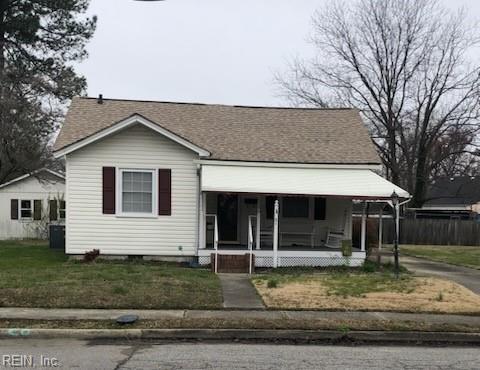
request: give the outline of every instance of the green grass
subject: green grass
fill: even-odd
[[[366,318],[362,319],[342,319],[326,318],[316,319],[312,318],[306,319],[274,318],[250,318],[246,316],[242,318],[237,317],[227,318],[169,318],[157,320],[142,319],[131,325],[120,325],[111,320],[10,320],[0,319],[0,328],[7,328],[14,329],[17,334],[22,329],[156,329],[264,329],[297,330],[329,330],[340,331],[346,334],[351,331],[364,330],[399,331],[469,332],[477,334],[480,330],[480,325],[453,324],[438,322],[431,322],[400,320],[379,320]]]
[[[355,297],[361,297],[368,293],[379,292],[406,292],[413,291],[414,285],[412,278],[408,275],[403,275],[398,279],[397,279],[389,273],[380,273],[338,274],[338,273],[326,277],[322,280],[328,288],[328,294],[346,297],[352,296]]]
[[[222,304],[221,288],[217,276],[204,269],[193,269],[170,263],[147,262],[142,260],[124,261],[104,261],[100,260],[90,263],[69,260],[62,252],[51,250],[43,243],[32,241],[18,242],[0,241],[0,306],[20,307],[73,308],[127,308],[150,309],[212,309],[221,308]]]
[[[478,269],[480,269],[480,247],[470,246],[442,246],[420,245],[402,245],[399,253],[427,259],[434,261],[442,262],[457,265]]]

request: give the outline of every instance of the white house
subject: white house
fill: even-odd
[[[409,197],[408,193],[375,173],[380,167],[380,160],[357,110],[253,107],[115,100],[99,98],[74,98],[55,146],[55,155],[66,159],[66,254],[82,254],[94,248],[107,255],[138,255],[197,259],[202,264],[209,264],[213,248],[221,255],[243,255],[252,248],[257,266],[361,264],[365,258],[365,237],[349,257],[342,256],[340,240],[351,240],[352,200],[373,201],[389,201],[394,190],[401,198]]]
[[[65,216],[65,201],[64,197],[65,189],[65,177],[60,173],[47,169],[41,169],[31,174],[27,174],[0,185],[0,240],[5,239],[46,238],[48,235],[48,225],[52,223],[63,223]]]

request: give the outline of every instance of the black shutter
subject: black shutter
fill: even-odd
[[[326,198],[315,197],[314,208],[314,219],[317,220],[325,220],[326,216]]]
[[[275,200],[278,198],[275,196],[268,196],[265,198],[266,202],[266,218],[269,219],[273,219],[274,215]]]
[[[49,201],[49,215],[50,221],[56,221],[58,218],[57,204],[57,200],[54,199]]]
[[[19,211],[18,209],[19,203],[18,199],[11,199],[11,219],[14,220],[18,220],[19,215]]]
[[[33,219],[36,220],[41,220],[42,214],[42,200],[34,200],[34,206]]]
[[[103,214],[115,214],[116,211],[115,206],[116,194],[115,177],[115,167],[103,167],[103,202],[102,206]]]
[[[171,215],[171,169],[159,169],[158,178],[158,215]]]

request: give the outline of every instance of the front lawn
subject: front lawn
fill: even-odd
[[[447,280],[436,278],[422,278],[403,273],[398,281],[388,269],[382,272],[355,272],[351,271],[324,273],[271,273],[254,277],[252,281],[268,308],[275,309],[348,310],[382,311],[455,313],[476,314],[480,313],[480,297],[462,286]]]
[[[441,262],[473,268],[480,269],[480,247],[470,246],[444,246],[422,245],[402,245],[400,250],[402,254],[423,258],[435,261]]]
[[[44,243],[0,241],[0,306],[60,308],[126,308],[149,309],[216,309],[222,307],[222,297],[220,284],[217,276],[204,269],[194,269],[171,263],[164,263],[140,261],[97,261],[90,263],[69,260],[62,252],[50,250]]]

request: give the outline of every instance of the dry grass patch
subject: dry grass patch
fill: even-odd
[[[259,277],[253,279],[254,285],[268,307],[276,309],[317,309],[416,312],[480,314],[480,297],[463,286],[444,279],[412,277],[407,275],[398,280],[394,279],[390,274],[340,273],[338,274],[313,274],[297,276]],[[271,278],[277,281],[275,288],[268,288],[268,282]]]

